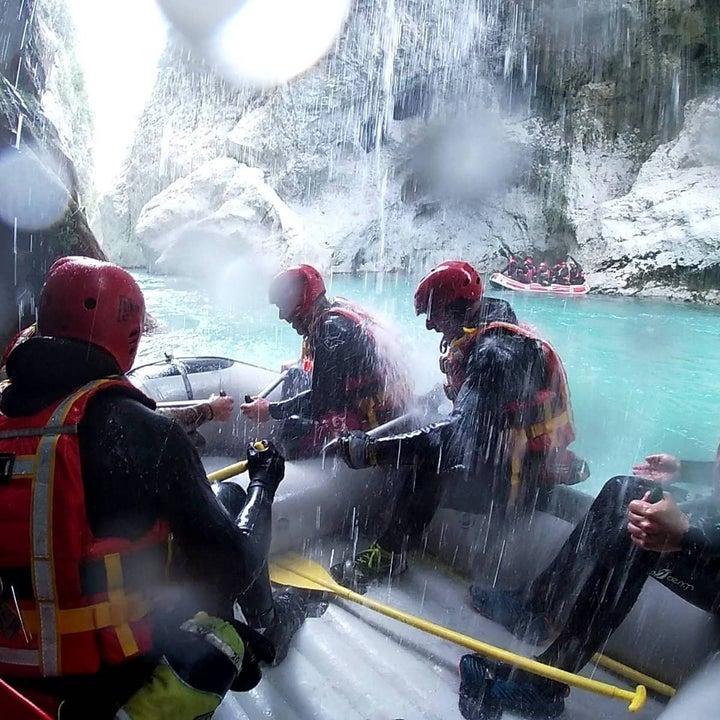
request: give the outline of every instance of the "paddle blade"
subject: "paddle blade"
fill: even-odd
[[[273,583],[304,589],[338,593],[339,590],[344,590],[321,565],[295,553],[289,553],[271,560],[270,567],[270,578]]]

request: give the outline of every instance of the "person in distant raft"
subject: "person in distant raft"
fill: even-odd
[[[261,423],[271,419],[282,421],[281,443],[287,457],[316,455],[326,442],[344,430],[369,430],[402,414],[410,397],[409,376],[393,340],[379,322],[368,313],[344,299],[327,297],[325,284],[319,272],[311,265],[301,264],[280,272],[272,281],[269,288],[269,301],[278,307],[279,318],[290,323],[303,340],[301,366],[285,384],[293,388],[289,397],[276,403],[259,397],[241,406],[241,411],[249,418]]]
[[[517,277],[518,280],[524,283],[529,284],[535,281],[536,269],[532,257],[526,257],[522,267],[518,270]]]
[[[64,257],[51,266],[40,295],[36,335],[14,345],[7,359],[8,381],[0,397],[0,675],[25,694],[39,697],[51,713],[62,702],[61,719],[186,720],[210,717],[228,690],[248,690],[260,681],[259,661],[278,662],[286,655],[290,640],[305,619],[306,596],[290,589],[272,592],[267,571],[273,497],[284,473],[284,459],[272,446],[254,445],[248,449],[249,483],[247,493],[235,482],[225,481],[215,497],[196,451],[179,424],[156,413],[152,402],[124,378],[136,355],[145,313],[144,296],[132,276],[114,264],[78,257]],[[233,602],[237,599],[246,623],[234,619]]]
[[[549,286],[551,283],[552,274],[550,269],[546,262],[542,261],[539,266],[536,279],[538,283],[545,286]]]
[[[563,364],[551,345],[517,324],[517,318],[507,301],[483,296],[482,280],[476,270],[465,261],[446,261],[432,270],[418,285],[414,298],[416,314],[426,314],[426,327],[442,334],[440,367],[447,379],[445,390],[454,407],[448,419],[408,434],[372,439],[361,433],[346,433],[340,439],[340,454],[351,467],[410,465],[416,470],[400,492],[389,528],[379,540],[352,561],[336,565],[332,570],[337,580],[360,591],[372,579],[402,572],[407,566],[404,551],[420,537],[437,508],[444,484],[439,481],[438,471],[451,470],[464,489],[465,500],[458,500],[458,508],[470,512],[484,512],[492,506],[498,522],[503,523],[506,515],[532,508],[539,491],[558,483],[574,484],[588,477],[587,465],[567,449],[574,437],[569,395]]]
[[[631,610],[647,578],[652,577],[693,605],[718,616],[720,611],[720,446],[714,462],[681,462],[669,454],[651,455],[633,468],[634,476],[617,476],[608,481],[548,567],[526,586],[511,591],[471,587],[471,602],[477,611],[527,639],[529,627],[538,644],[544,643],[554,629],[557,638],[536,658],[541,662],[577,673],[604,645]],[[541,678],[504,663],[497,663],[473,654],[463,656],[460,665],[460,710],[467,720],[495,720],[505,711],[532,717],[556,717],[562,713],[569,687],[563,683]],[[702,483],[713,488],[712,495],[686,502],[676,502],[671,492],[663,491],[663,484],[674,482]],[[560,627],[553,627],[553,620],[568,602],[573,603],[569,614]]]
[[[501,273],[512,279],[517,279],[518,265],[517,260],[515,256],[511,255],[508,260],[506,267],[501,271]]]

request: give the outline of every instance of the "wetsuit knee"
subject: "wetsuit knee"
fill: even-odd
[[[247,496],[245,490],[236,482],[232,480],[227,480],[218,484],[216,488],[216,494],[218,499],[228,512],[233,519],[236,519],[245,505]]]

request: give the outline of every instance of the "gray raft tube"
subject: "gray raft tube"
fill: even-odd
[[[286,477],[279,489],[273,512],[273,554],[295,549],[312,555],[315,542],[322,537],[337,536],[340,546],[354,541],[358,535],[372,538],[389,518],[388,512],[400,478],[399,472],[379,469],[351,470],[333,457],[287,462]],[[441,562],[475,581],[499,587],[519,587],[545,567],[587,509],[593,498],[575,488],[562,486],[553,491],[543,504],[543,509],[493,538],[489,532],[487,516],[441,506],[431,523],[425,550]],[[609,640],[604,652],[609,656],[675,687],[690,677],[720,645],[720,619],[689,604],[653,579],[649,579],[631,613]],[[237,401],[232,419],[226,423],[208,422],[200,430],[207,443],[203,459],[209,472],[236,461],[249,441],[272,435],[272,423],[258,424],[247,420],[237,410],[245,395],[256,395],[280,376],[275,371],[223,358],[183,358],[141,366],[128,375],[138,387],[160,402],[206,399],[213,393],[225,392]],[[278,386],[268,396],[272,401],[280,398],[281,390]]]

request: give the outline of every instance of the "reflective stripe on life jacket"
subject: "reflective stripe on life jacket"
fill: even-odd
[[[9,471],[0,485],[0,579],[5,578],[0,610],[8,623],[0,630],[0,675],[11,677],[59,676],[96,673],[102,663],[119,664],[152,648],[152,629],[148,615],[151,608],[153,585],[162,581],[168,557],[169,529],[159,522],[141,539],[94,538],[87,519],[77,429],[90,399],[98,392],[115,386],[143,402],[144,396],[123,378],[106,378],[89,383],[71,395],[32,416],[11,418],[0,414],[0,456],[7,458]],[[131,566],[142,567],[142,572],[130,572]],[[132,563],[141,555],[148,562]]]
[[[546,386],[537,392],[529,406],[535,410],[536,421],[527,424],[514,426],[511,434],[510,475],[511,490],[508,505],[512,507],[517,499],[522,482],[521,475],[526,452],[546,453],[552,449],[565,449],[575,438],[566,373],[558,354],[548,342],[526,329],[511,323],[493,322],[478,328],[463,328],[463,336],[449,345],[445,354],[441,359],[441,368],[447,377],[446,392],[453,402],[465,380],[467,371],[467,363],[476,341],[484,334],[498,331],[522,335],[541,343],[547,365]]]

